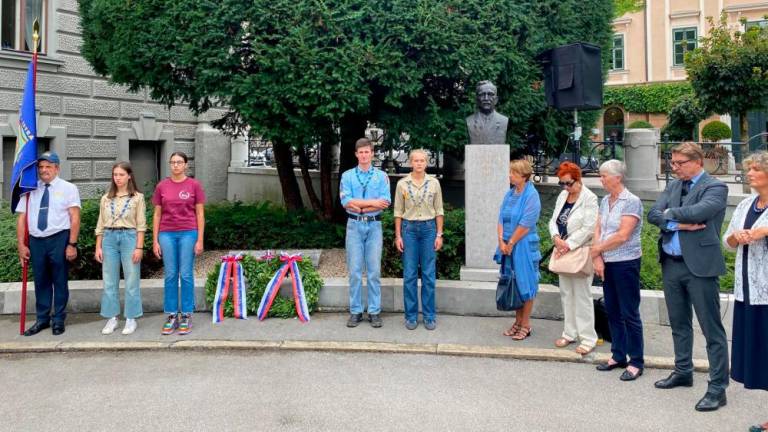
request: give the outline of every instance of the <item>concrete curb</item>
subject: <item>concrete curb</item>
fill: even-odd
[[[273,341],[254,340],[246,341],[212,340],[188,340],[168,342],[144,341],[111,342],[0,342],[0,354],[31,354],[48,353],[93,352],[170,351],[219,351],[230,350],[253,351],[300,351],[357,353],[418,354],[543,361],[595,364],[607,361],[610,354],[592,354],[583,357],[571,351],[558,349],[452,344],[419,344],[355,341],[299,341],[295,340]],[[667,357],[645,357],[645,367],[657,369],[674,369],[674,359]],[[693,368],[698,372],[708,372],[708,361],[696,359]]]

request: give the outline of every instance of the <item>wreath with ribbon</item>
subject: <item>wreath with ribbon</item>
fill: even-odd
[[[266,259],[260,259],[247,255],[240,261],[247,283],[246,292],[246,306],[248,315],[255,316],[268,285],[277,272],[286,263],[280,260],[280,256],[271,256]],[[300,271],[304,289],[307,308],[310,314],[317,308],[319,291],[323,285],[323,281],[309,259],[294,262]],[[290,318],[298,316],[293,298],[287,298],[277,295],[274,299],[267,313],[267,317]],[[219,280],[221,262],[207,275],[206,288],[206,299],[209,304],[213,305]],[[224,316],[229,317],[234,317],[234,308],[231,296],[224,304]]]

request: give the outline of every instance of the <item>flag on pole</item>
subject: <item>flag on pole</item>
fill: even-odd
[[[37,160],[37,137],[35,103],[35,85],[34,81],[35,67],[34,62],[30,62],[20,110],[18,135],[11,180],[11,211],[14,212],[22,194],[28,193],[36,189],[38,180],[36,164]]]

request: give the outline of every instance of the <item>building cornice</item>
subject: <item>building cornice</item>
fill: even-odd
[[[679,11],[671,13],[669,16],[671,19],[690,18],[694,17],[697,18],[700,16],[701,12],[697,10],[689,10],[687,11]]]
[[[615,26],[628,26],[631,24],[632,20],[631,18],[619,18],[615,20],[611,23]]]
[[[764,9],[768,9],[768,2],[760,2],[758,3],[738,4],[726,6],[723,10],[730,13]]]

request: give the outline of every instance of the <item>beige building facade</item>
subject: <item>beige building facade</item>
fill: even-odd
[[[606,81],[607,86],[635,85],[650,83],[683,81],[687,78],[684,66],[684,53],[697,47],[699,38],[708,34],[711,27],[706,17],[712,17],[717,21],[722,11],[726,12],[729,24],[735,28],[744,30],[745,26],[741,21],[745,19],[748,26],[768,26],[768,1],[724,0],[645,0],[643,10],[626,14],[613,21],[614,38],[612,50],[608,54],[611,66]],[[621,107],[606,106],[599,125],[601,138],[607,138],[612,128],[627,125],[636,120],[644,120],[659,128],[667,122],[666,114],[640,113],[628,113]],[[730,123],[728,116],[722,116],[723,121]]]

